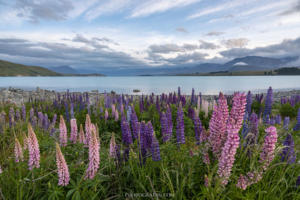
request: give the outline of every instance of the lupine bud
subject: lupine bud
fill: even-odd
[[[16,137],[15,139],[15,145],[14,149],[15,155],[15,161],[17,162],[21,162],[19,161],[23,162],[24,158],[23,160],[23,151],[18,139]]]
[[[82,124],[80,124],[79,140],[79,142],[83,144],[87,144],[86,141],[86,140],[83,128]]]
[[[111,138],[110,143],[110,147],[109,156],[113,158],[117,158],[116,151],[116,145],[114,133],[113,132]]]
[[[23,148],[25,151],[28,147],[28,138],[26,134],[24,132],[23,135]]]
[[[34,132],[29,122],[28,127],[28,141],[29,159],[28,163],[29,169],[30,170],[32,170],[34,167],[39,168],[40,166],[40,154],[38,141]]]
[[[115,113],[116,109],[115,104],[112,104],[111,106],[112,116],[115,116]]]
[[[265,130],[266,132],[267,133],[264,141],[263,150],[260,155],[260,162],[263,163],[263,169],[266,170],[269,165],[272,161],[274,157],[274,153],[275,147],[277,140],[277,131],[275,127],[273,126],[271,126]]]
[[[289,164],[295,163],[296,159],[296,157],[294,149],[295,148],[294,145],[294,141],[291,134],[288,134],[286,138],[283,143],[284,147],[281,154],[281,161],[284,162],[282,161],[287,161],[288,165]]]
[[[70,121],[71,132],[70,137],[70,141],[71,141],[75,144],[77,142],[77,138],[78,132],[77,123],[75,118],[72,118]]]
[[[157,161],[161,160],[160,153],[159,144],[157,139],[156,138],[154,134],[153,134],[152,138],[151,147],[152,159],[153,161]]]
[[[69,170],[67,164],[63,155],[60,148],[58,143],[56,143],[56,163],[58,172],[59,182],[58,180],[58,185],[65,186],[69,184],[70,179]]]
[[[235,156],[237,149],[239,145],[239,133],[238,135],[239,129],[228,129],[227,141],[226,141],[222,150],[221,156],[219,160],[219,165],[218,172],[217,172],[222,181],[222,184],[227,185],[229,177],[230,177],[232,168],[233,165],[235,160]]]
[[[89,144],[89,162],[88,167],[86,171],[85,179],[93,179],[97,172],[99,167],[100,161],[100,157],[99,153],[100,149],[100,145],[96,135],[95,131],[91,131],[90,139]]]
[[[90,128],[91,124],[91,120],[89,114],[86,114],[85,127],[85,132],[86,136],[85,134],[86,144],[90,144],[89,143],[91,132]]]
[[[294,128],[292,129],[295,131],[296,131],[300,130],[300,107],[298,110],[297,118],[297,122]]]
[[[199,118],[199,116],[195,116],[194,119],[194,126],[195,134],[196,144],[199,145],[200,143],[200,135],[201,135],[203,130],[201,122]]]
[[[59,125],[60,133],[59,137],[60,141],[60,145],[62,146],[66,146],[67,144],[67,129],[64,119],[62,115],[60,115],[60,123]]]
[[[177,115],[177,119],[176,132],[177,140],[177,144],[185,144],[184,126],[184,121],[183,117],[184,117],[183,115],[182,106],[180,103],[178,108]]]

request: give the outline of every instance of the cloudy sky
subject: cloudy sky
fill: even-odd
[[[27,64],[45,66],[56,66],[69,65],[76,68],[110,68],[172,66],[194,63],[213,62],[223,62],[236,57],[251,55],[278,57],[300,55],[300,0],[194,0],[63,0],[0,0],[0,59]]]

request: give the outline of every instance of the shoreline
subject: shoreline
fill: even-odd
[[[20,105],[25,102],[28,102],[30,98],[36,99],[40,99],[51,100],[55,99],[57,94],[64,94],[68,91],[58,91],[42,89],[38,87],[34,90],[27,90],[16,88],[8,87],[10,88],[0,88],[0,101],[3,103],[13,103],[17,105]],[[290,97],[294,95],[300,95],[300,89],[277,89],[279,90],[274,89],[273,92],[273,98],[275,102],[276,102],[280,101],[281,97]],[[102,93],[97,90],[90,90],[92,91],[78,92],[72,92],[70,91],[71,94],[77,94],[88,93],[91,103],[95,103],[97,98],[103,98],[105,93]],[[202,95],[203,99],[210,100],[214,99],[215,95]],[[253,95],[258,94],[266,94],[266,90],[259,92],[255,91],[251,91]],[[136,94],[123,94],[131,96],[132,95],[137,97],[143,95],[138,93]],[[233,93],[228,93],[224,92],[225,95],[231,94]],[[190,94],[185,94],[185,96],[190,96]],[[111,94],[111,92],[107,92],[107,94]]]

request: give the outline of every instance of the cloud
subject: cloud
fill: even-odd
[[[280,43],[279,44],[275,44],[264,47],[257,47],[252,49],[246,48],[235,48],[220,52],[221,55],[228,58],[233,58],[247,56],[256,56],[277,57],[298,56],[299,56],[300,48],[300,36],[299,38],[292,40],[293,39],[284,40]]]
[[[177,28],[176,29],[177,32],[185,33],[189,33],[186,29],[182,27],[179,27]]]
[[[67,19],[67,16],[70,11],[74,8],[71,1],[67,0],[50,0],[52,1],[46,0],[35,1],[23,0],[17,0],[16,3],[15,7],[18,11],[18,17],[25,18],[29,20],[30,22],[37,23],[41,20],[48,20],[59,21]]]
[[[204,41],[203,40],[199,40],[200,44],[199,48],[202,49],[217,49],[221,47],[213,43]]]
[[[142,17],[150,15],[155,13],[162,12],[166,11],[170,9],[184,7],[200,1],[202,0],[166,0],[162,1],[158,0],[149,0],[135,7],[132,12],[130,17],[134,18],[135,17]]]
[[[34,42],[27,40],[11,38],[0,38],[0,53],[2,57],[6,56],[21,60],[26,60],[27,64],[35,65],[38,63],[43,66],[59,66],[63,63],[77,67],[118,67],[129,66],[133,67],[138,66],[145,66],[145,63],[131,56],[126,53],[113,50],[107,47],[103,47],[98,45],[93,45],[93,48],[83,47],[78,47],[72,46],[68,44],[62,43],[38,42]],[[74,37],[74,41],[77,41],[82,43],[91,45],[90,43],[94,39],[88,39],[83,36],[79,37],[78,35]]]
[[[298,0],[296,4],[289,9],[279,14],[282,15],[288,15],[296,13],[300,13],[300,0]]]
[[[241,48],[245,47],[248,43],[250,41],[246,38],[235,38],[233,39],[223,40],[222,43],[228,48]]]
[[[166,54],[175,52],[179,52],[192,51],[198,49],[199,49],[199,45],[195,44],[187,44],[179,45],[170,43],[168,44],[154,45],[150,45],[148,49],[153,53]]]
[[[225,32],[216,31],[213,31],[209,32],[205,35],[210,36],[219,36],[225,34]]]

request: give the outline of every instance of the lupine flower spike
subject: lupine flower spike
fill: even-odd
[[[30,123],[28,125],[28,141],[29,159],[28,163],[29,169],[30,170],[32,170],[34,168],[39,168],[40,166],[40,154],[38,141]]]
[[[116,158],[116,145],[114,133],[113,132],[111,138],[110,143],[110,147],[109,156],[113,158]]]
[[[56,143],[56,161],[58,173],[59,181],[58,180],[58,185],[65,186],[69,184],[70,178],[68,167],[64,157],[62,153],[58,143]]]
[[[100,147],[95,131],[91,131],[90,139],[89,144],[89,162],[88,167],[86,171],[85,179],[93,179],[95,176],[98,170],[100,162],[100,157],[99,153]]]
[[[66,146],[67,144],[67,129],[64,119],[62,115],[60,115],[60,123],[59,125],[60,133],[59,137],[60,141],[60,145],[62,146]]]
[[[85,144],[86,144],[86,140],[83,128],[82,124],[80,124],[79,140],[80,143]]]
[[[24,161],[23,156],[23,151],[18,139],[16,137],[15,139],[15,146],[14,150],[15,154],[15,161],[17,162],[21,162],[19,161],[23,162]]]

